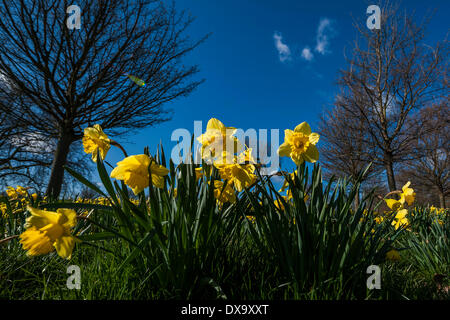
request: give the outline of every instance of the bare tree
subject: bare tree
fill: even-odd
[[[439,104],[422,109],[420,113],[420,122],[423,133],[418,136],[416,151],[420,154],[420,158],[414,161],[406,162],[405,166],[401,169],[401,174],[405,179],[416,181],[416,185],[422,187],[422,192],[418,192],[432,195],[437,193],[440,207],[445,208],[446,204],[446,199],[450,194],[450,113],[447,99]],[[435,197],[426,197],[430,200]]]
[[[64,173],[63,167],[66,163],[71,145],[82,138],[84,128],[98,123],[111,134],[116,135],[157,124],[170,118],[170,113],[162,107],[165,103],[189,94],[203,81],[189,81],[198,70],[196,66],[184,66],[180,60],[202,41],[191,42],[185,35],[186,28],[191,24],[192,18],[176,11],[174,5],[166,6],[163,1],[149,0],[84,0],[76,2],[81,9],[81,29],[69,29],[66,23],[66,9],[72,4],[65,0],[0,0],[0,41],[0,68],[15,96],[12,102],[10,90],[0,90],[0,111],[8,114],[18,127],[27,128],[27,132],[43,135],[56,141],[52,158],[51,171],[46,193],[54,198],[60,194]],[[144,80],[146,84],[143,88],[132,82],[124,75],[132,75]],[[9,100],[13,103],[2,103]]]
[[[320,162],[324,168],[324,177],[329,180],[331,176],[342,177],[350,177],[352,181],[371,163],[367,159],[373,158],[373,150],[368,148],[364,141],[370,138],[362,123],[358,126],[354,126],[354,122],[361,122],[361,119],[356,117],[344,109],[333,108],[325,111],[321,118],[319,124],[319,130],[321,137],[321,143],[319,147],[321,158]],[[378,175],[383,169],[379,166],[372,164],[367,173],[363,178],[363,181],[367,181]],[[359,197],[355,197],[355,204],[356,208],[359,204]],[[336,100],[339,101],[339,95]]]
[[[439,43],[432,47],[423,43],[426,21],[417,25],[414,15],[400,14],[398,8],[389,4],[381,5],[381,29],[370,30],[364,25],[355,25],[360,35],[354,46],[348,68],[341,71],[338,81],[341,91],[339,100],[336,104],[337,112],[344,110],[359,121],[349,122],[349,130],[355,132],[363,130],[368,134],[361,137],[365,150],[373,150],[365,160],[383,166],[386,172],[389,189],[392,191],[397,189],[394,172],[394,165],[415,158],[414,143],[420,130],[415,117],[417,110],[441,96],[445,88],[442,84],[443,73],[447,72],[448,50],[448,42]]]

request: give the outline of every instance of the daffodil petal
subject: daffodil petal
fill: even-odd
[[[318,150],[316,146],[311,144],[312,145],[309,145],[305,153],[303,153],[303,156],[304,160],[312,163],[316,162],[319,158],[319,154]]]
[[[62,214],[64,218],[65,221],[62,222],[63,226],[70,229],[71,228],[75,227],[75,226],[77,223],[77,215],[75,211],[71,209],[67,209],[61,208],[56,210],[58,211],[57,212]]]
[[[406,192],[407,187],[408,188],[411,183],[409,180],[402,188],[403,192]]]
[[[169,172],[169,170],[163,166],[162,165],[152,164],[151,169],[152,175],[155,174],[160,176],[164,176],[168,174]]]
[[[285,142],[290,142],[291,139],[293,134],[294,134],[294,131],[293,131],[289,129],[285,129],[284,134],[285,132]]]
[[[294,132],[300,132],[304,134],[305,135],[310,135],[311,133],[311,129],[308,123],[306,122],[302,122],[302,123],[296,126],[294,130]]]
[[[311,133],[309,136],[309,142],[314,145],[319,141],[320,135],[316,133]]]
[[[158,188],[163,188],[164,186],[164,178],[160,176],[156,175],[152,175],[152,181],[153,185],[154,185]]]
[[[55,240],[54,244],[53,245],[57,251],[58,255],[65,259],[70,259],[72,254],[73,249],[75,244],[75,240],[73,236],[69,235],[67,236],[63,236]]]
[[[211,118],[208,122],[207,125],[206,130],[217,129],[215,130],[220,130],[225,129],[225,127],[223,123],[219,120],[215,118]]]
[[[54,224],[58,223],[59,216],[56,212],[46,211],[35,208],[29,207],[28,205],[27,210],[33,215],[27,219],[27,223],[29,221],[38,221],[36,218],[40,218],[41,220],[40,221],[45,221],[46,223],[45,224],[53,223]],[[29,219],[33,217],[36,217],[32,219]]]
[[[285,157],[289,157],[291,152],[291,145],[286,142],[285,142],[278,148],[277,152],[279,156]]]

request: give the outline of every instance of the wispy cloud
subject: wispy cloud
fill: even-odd
[[[290,48],[286,44],[282,42],[282,37],[281,33],[277,32],[275,32],[273,36],[275,42],[275,46],[278,52],[279,58],[281,62],[283,62],[291,60],[291,52]]]
[[[332,22],[330,19],[326,18],[321,18],[317,31],[315,52],[316,51],[323,55],[327,53],[328,52],[329,40],[335,35],[335,31],[333,27]]]
[[[302,51],[301,56],[304,60],[309,61],[311,61],[312,60],[314,56],[311,50],[307,45]]]
[[[292,54],[289,46],[285,43],[283,43],[283,38],[280,32],[274,31],[273,37],[277,51],[278,51],[279,59],[282,62],[300,58],[308,62],[314,60],[317,55],[324,55],[330,53],[330,40],[335,37],[337,33],[336,28],[336,23],[334,20],[324,17],[319,20],[319,22],[316,33],[316,44],[311,46],[307,45],[303,46],[303,50],[299,51],[297,46],[294,46],[294,54]],[[300,57],[297,55],[300,51]]]

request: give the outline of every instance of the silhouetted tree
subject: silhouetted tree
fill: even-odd
[[[374,157],[374,150],[367,147],[366,141],[371,137],[364,128],[362,124],[355,126],[354,122],[363,121],[344,109],[333,108],[325,111],[320,120],[319,125],[319,130],[321,137],[321,142],[319,149],[321,157],[320,161],[324,169],[324,177],[329,180],[331,176],[342,177],[350,177],[352,183],[369,164],[367,160]],[[367,173],[363,178],[362,182],[372,179],[375,176],[379,175],[383,168],[378,165],[372,164]],[[355,207],[359,206],[359,195],[355,199]],[[338,95],[337,100],[340,100]]]
[[[196,66],[184,66],[180,60],[202,41],[191,42],[184,34],[193,19],[175,11],[174,5],[165,5],[163,1],[147,0],[81,0],[76,3],[81,9],[81,29],[69,29],[65,20],[70,16],[65,12],[72,3],[65,0],[0,0],[0,69],[8,84],[9,89],[0,86],[0,113],[7,113],[9,118],[20,128],[25,128],[28,135],[44,136],[50,141],[55,141],[50,174],[46,194],[56,197],[60,194],[64,172],[63,167],[67,162],[71,145],[82,138],[84,128],[98,123],[114,136],[156,124],[169,119],[171,115],[162,107],[168,102],[191,93],[202,82],[189,80],[198,70]],[[125,73],[143,79],[146,83],[145,87],[138,86],[126,77]]]

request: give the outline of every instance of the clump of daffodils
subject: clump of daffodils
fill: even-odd
[[[447,210],[444,208],[439,208],[432,206],[431,205],[429,212],[431,217],[435,219],[440,225],[444,225],[444,219],[447,213]]]
[[[208,121],[206,132],[199,137],[198,141],[202,144],[201,151],[202,158],[206,161],[213,164],[218,170],[222,180],[226,180],[237,192],[241,192],[245,188],[251,187],[257,180],[255,173],[257,163],[251,155],[252,149],[246,147],[233,135],[237,130],[233,127],[227,127],[218,119],[213,118]],[[316,146],[320,136],[316,133],[312,132],[310,127],[305,121],[297,126],[294,130],[285,129],[285,140],[278,150],[279,156],[288,156],[297,164],[307,161],[313,163],[317,161],[319,157],[319,153]],[[217,189],[215,192],[217,200],[222,203],[225,199]],[[287,201],[292,198],[291,191],[287,189],[287,196],[284,196]],[[197,168],[196,172],[198,179],[203,172],[201,168]],[[281,191],[286,190],[288,185],[286,180]],[[277,207],[281,208],[281,205],[277,203]]]
[[[251,148],[245,148],[238,138],[234,136],[237,128],[231,127],[227,127],[218,119],[213,118],[208,121],[206,132],[197,139],[201,144],[201,153],[202,157],[206,162],[211,163],[218,171],[220,176],[223,181],[214,181],[214,194],[220,206],[227,202],[234,203],[236,200],[235,190],[240,193],[245,188],[249,188],[256,182],[257,178],[255,174],[256,167],[255,166],[256,162],[253,157]],[[204,174],[203,168],[196,168],[196,175],[197,179],[201,178]],[[228,181],[224,189],[224,181]]]
[[[18,185],[16,188],[12,187],[13,186],[8,186],[6,190],[6,193],[9,199],[12,200],[24,199],[25,197],[29,196],[28,190],[31,188],[27,187],[23,187]],[[37,194],[35,193],[34,193],[31,195],[34,200],[38,199],[37,198]]]
[[[103,161],[111,145],[114,145],[120,148],[125,153],[126,158],[118,162],[117,165],[110,174],[111,178],[115,178],[119,180],[123,180],[125,184],[129,186],[136,195],[143,191],[147,187],[149,186],[149,170],[151,171],[152,179],[152,184],[159,188],[162,188],[164,184],[164,176],[168,174],[169,170],[163,166],[156,164],[155,160],[144,154],[128,156],[122,147],[116,142],[110,139],[103,131],[100,125],[97,124],[92,127],[85,128],[83,139],[82,139],[85,152],[92,155],[92,160],[97,163],[97,156],[99,153]]]
[[[19,185],[15,188],[11,186],[7,186],[6,193],[11,209],[11,213],[16,214],[24,212],[27,205],[31,205],[35,204],[38,198],[38,194],[36,193],[30,194],[28,191],[31,187],[23,187]],[[0,206],[1,216],[8,217],[8,208],[5,203],[1,203]]]
[[[402,187],[402,191],[394,192],[399,195],[400,200],[394,199],[385,199],[387,206],[392,210],[390,214],[395,214],[394,219],[392,223],[396,230],[401,227],[406,227],[409,225],[409,221],[407,217],[409,211],[405,207],[408,205],[412,205],[415,199],[415,193],[413,189],[409,187],[410,183],[409,181]]]
[[[232,154],[242,151],[243,147],[242,143],[234,135],[236,132],[236,128],[232,127],[227,127],[219,120],[215,118],[211,118],[207,123],[206,132],[196,139],[201,145],[201,155],[204,160],[213,160],[217,157],[220,157],[225,152]]]
[[[215,180],[213,184],[215,198],[220,207],[227,203],[235,203],[237,199],[237,193],[252,187],[257,181],[256,169],[258,165],[252,155],[252,149],[245,146],[235,135],[237,129],[233,127],[227,127],[218,119],[213,118],[208,121],[206,131],[197,139],[201,144],[201,151],[202,157],[209,166],[205,168],[196,168],[195,172],[197,180],[211,173],[210,167],[216,167],[221,180]],[[26,230],[20,235],[20,242],[29,255],[33,256],[47,254],[55,250],[62,258],[70,259],[75,245],[78,239],[72,235],[72,228],[77,224],[77,214],[74,210],[61,208],[54,212],[34,208],[36,204],[37,194],[29,195],[28,188],[19,187],[8,187],[6,192],[9,199],[22,203],[22,197],[36,201],[22,204],[31,214],[25,225]],[[107,136],[99,124],[85,128],[82,140],[84,152],[91,155],[93,161],[104,160],[112,144],[118,147],[124,152],[125,158],[117,163],[110,174],[111,178],[123,181],[137,195],[151,184],[158,188],[164,188],[165,178],[168,174],[169,170],[156,162],[156,160],[147,154],[132,155],[128,156],[123,148],[116,142]],[[285,129],[285,140],[278,150],[279,156],[289,156],[297,164],[307,161],[312,163],[318,160],[319,154],[316,145],[319,140],[319,135],[313,132],[307,123],[303,122],[293,130]],[[86,203],[110,205],[109,200],[105,198],[92,199],[76,199],[76,203]],[[274,205],[280,212],[285,210],[283,202],[278,199],[274,201]],[[289,201],[292,197],[290,190],[287,190],[287,196],[282,196],[285,201]],[[7,211],[6,205],[2,204],[0,208],[3,216]],[[286,181],[281,189],[286,190],[288,186]],[[87,212],[83,210],[78,218],[84,216]],[[175,188],[172,194],[176,197],[177,193]],[[410,195],[405,193],[405,200]]]
[[[444,215],[446,211],[446,209],[444,208],[438,208],[434,206],[431,206],[430,209],[430,213],[431,213],[437,216],[442,215]]]

